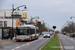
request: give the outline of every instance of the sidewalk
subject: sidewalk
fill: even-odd
[[[5,45],[15,42],[15,40],[5,39],[7,40],[1,40],[0,38],[0,45],[3,45],[1,46]]]

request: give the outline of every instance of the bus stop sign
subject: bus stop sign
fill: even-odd
[[[53,26],[53,29],[56,29],[56,26]]]

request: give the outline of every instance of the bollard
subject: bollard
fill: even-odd
[[[54,39],[55,37],[55,32],[54,34]]]

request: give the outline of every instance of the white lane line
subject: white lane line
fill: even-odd
[[[14,50],[16,49],[11,49]]]
[[[22,46],[26,46],[24,45],[26,44],[22,45]]]
[[[68,36],[64,35],[65,39],[72,40],[73,40],[73,38],[69,38]]]
[[[15,50],[22,47],[23,46],[24,46],[37,41],[42,39],[44,38],[38,38],[40,39],[30,42],[27,43],[17,47],[13,49],[10,50]]]
[[[21,47],[22,46],[19,46],[14,49],[17,49]]]

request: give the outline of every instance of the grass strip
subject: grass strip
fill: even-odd
[[[54,36],[50,39],[52,40],[48,40],[50,41],[40,50],[60,50],[59,45],[58,36],[59,35],[55,34],[55,39]]]

